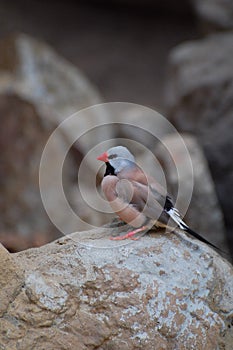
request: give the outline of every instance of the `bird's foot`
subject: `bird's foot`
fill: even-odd
[[[132,237],[136,234],[143,231],[147,230],[149,228],[146,226],[142,226],[142,227],[129,232],[126,234],[122,236],[110,237],[111,240],[124,240],[130,238],[128,239],[137,240],[140,238],[136,237]]]

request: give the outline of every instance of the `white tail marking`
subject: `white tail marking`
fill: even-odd
[[[167,212],[170,216],[178,225],[181,229],[184,229],[189,227],[183,222],[185,221],[182,221],[179,211],[175,208],[174,207],[172,208],[168,211]]]

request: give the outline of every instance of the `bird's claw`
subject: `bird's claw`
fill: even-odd
[[[139,239],[139,237],[133,237],[134,235],[138,233],[146,230],[148,228],[144,226],[142,227],[129,232],[125,235],[122,236],[110,237],[111,240],[124,240],[130,238],[128,239],[134,240],[135,240],[135,241]]]

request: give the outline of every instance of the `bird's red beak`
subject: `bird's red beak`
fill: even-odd
[[[102,154],[98,157],[97,156],[97,160],[99,160],[105,162],[105,163],[109,161],[108,159],[108,155],[107,152],[105,152]]]

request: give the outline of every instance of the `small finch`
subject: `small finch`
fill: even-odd
[[[119,240],[131,238],[137,233],[148,230],[154,226],[159,227],[167,228],[171,231],[178,227],[197,239],[217,249],[219,249],[190,228],[182,219],[178,211],[174,206],[171,198],[163,187],[151,176],[147,176],[143,170],[136,164],[134,157],[126,147],[118,146],[109,149],[97,158],[97,159],[106,163],[106,170],[101,184],[105,197],[109,202],[113,210],[124,222],[129,224],[135,229],[122,236],[113,237],[110,239]]]

